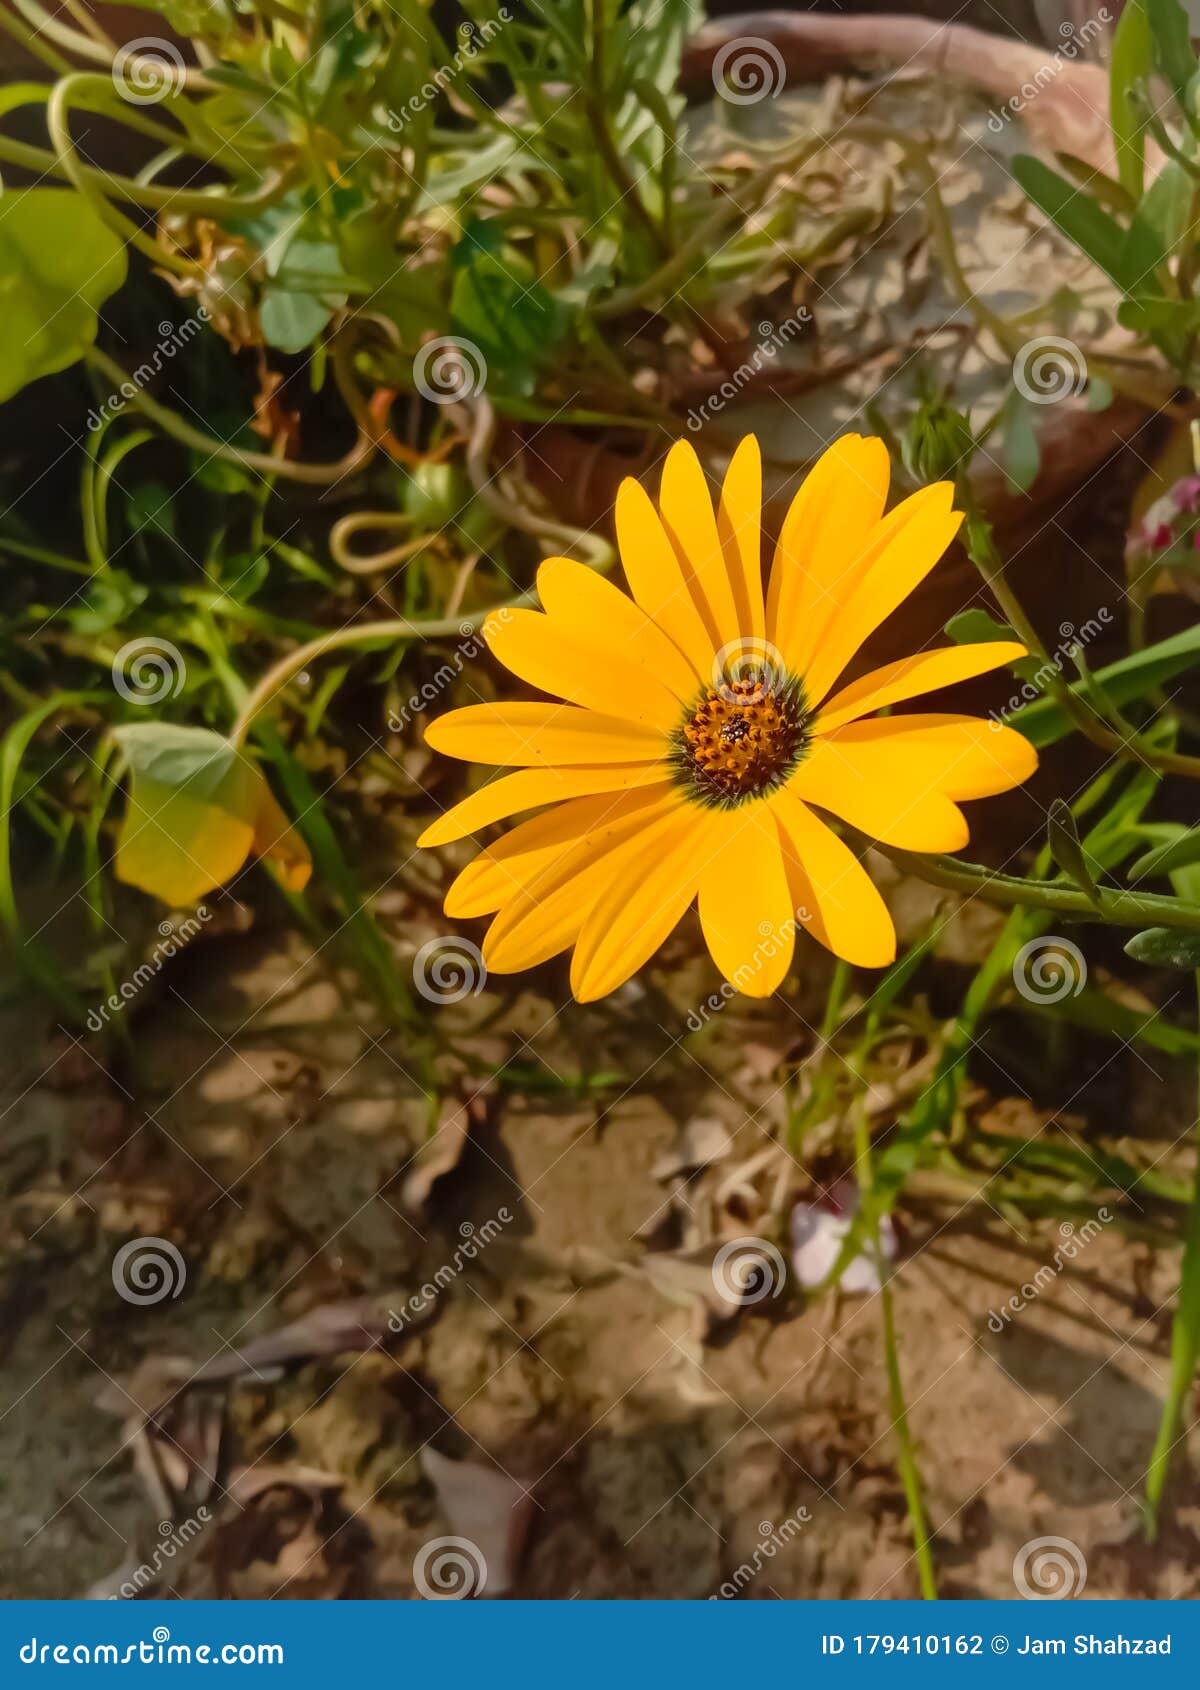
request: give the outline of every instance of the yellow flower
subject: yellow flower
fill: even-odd
[[[707,947],[729,982],[753,997],[772,993],[788,973],[797,924],[850,963],[878,968],[894,960],[895,934],[885,903],[855,855],[816,811],[826,811],[888,845],[926,853],[960,849],[969,835],[957,802],[1007,791],[1033,773],[1037,755],[1016,731],[965,715],[871,713],[1009,663],[1025,648],[1001,641],[926,651],[832,688],[865,641],[930,572],[960,526],[949,482],[923,488],[884,516],[890,461],[881,440],[851,435],[830,446],[801,485],[784,520],[764,599],[761,563],[761,459],[756,439],[744,438],[730,463],[716,512],[696,452],[679,442],[665,459],[658,510],[636,481],[623,482],[616,501],[616,534],[631,598],[581,563],[554,557],[541,565],[537,588],[545,611],[507,610],[483,630],[494,656],[524,681],[564,701],[482,704],[455,710],[428,726],[426,741],[444,754],[515,769],[466,798],[424,831],[422,846],[445,844],[519,812],[553,804],[476,857],[449,889],[444,909],[454,919],[496,914],[482,950],[488,969],[504,973],[532,967],[574,946],[570,985],[581,1002],[611,993],[649,959],[696,898]]]

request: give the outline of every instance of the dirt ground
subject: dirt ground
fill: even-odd
[[[388,1030],[332,961],[243,910],[244,932],[205,933],[155,978],[130,1014],[133,1054],[106,1073],[94,1046],[64,1039],[45,1007],[6,980],[0,1427],[0,1582],[4,1595],[413,1596],[422,1546],[449,1535],[487,1541],[493,1593],[529,1598],[910,1597],[918,1590],[887,1413],[878,1295],[803,1298],[792,1279],[740,1312],[712,1306],[713,1243],[764,1228],[828,1163],[820,1134],[802,1171],[780,1148],[779,1061],[811,1049],[825,962],[809,950],[798,998],[725,1009],[686,1043],[688,1012],[712,986],[686,926],[643,977],[601,1007],[571,1005],[556,967],[432,1011],[464,1057],[499,1067],[499,1084],[448,1114],[430,1152],[414,1037]],[[1137,1531],[1137,1499],[1166,1381],[1174,1253],[1103,1228],[1014,1318],[988,1321],[1066,1236],[1056,1221],[1026,1224],[929,1174],[902,1199],[895,1295],[904,1377],[946,1596],[1011,1597],[1021,1547],[1045,1535],[1070,1540],[1086,1559],[1088,1596],[1198,1596],[1200,1489],[1180,1462],[1161,1541],[1151,1550]],[[1096,1110],[1115,1109],[1143,1156],[1168,1149],[1189,1126],[1189,1082],[1157,1056],[1091,1048],[1063,1080],[1056,1130],[1087,1137]],[[138,1305],[117,1292],[115,1256],[135,1236],[173,1242],[184,1268],[172,1293]],[[1045,1132],[1056,1110],[999,1084],[972,1107]],[[399,892],[387,910],[405,954],[435,929]],[[679,1170],[682,1127],[715,1148],[699,1171]]]

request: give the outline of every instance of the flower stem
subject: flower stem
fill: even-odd
[[[178,443],[209,458],[220,458],[262,475],[279,477],[316,486],[330,486],[360,469],[374,453],[374,444],[362,434],[343,459],[324,464],[297,462],[265,453],[239,450],[195,428],[158,401],[131,379],[123,368],[96,346],[84,353],[84,361],[102,374],[134,409],[139,410]]]
[[[922,1598],[936,1601],[938,1593],[919,1473],[911,1440],[899,1363],[890,1283],[884,1276],[881,1289],[885,1358],[887,1370],[890,1414],[897,1447],[897,1464],[906,1499],[913,1540]]]
[[[1200,1356],[1200,1117],[1196,1124],[1197,1160],[1185,1239],[1177,1306],[1173,1322],[1170,1381],[1147,1471],[1143,1515],[1147,1540],[1153,1542],[1157,1535],[1159,1515],[1172,1454],[1179,1439],[1184,1412]],[[1200,996],[1200,971],[1196,977],[1198,1000]]]
[[[1086,739],[1104,751],[1163,771],[1200,780],[1200,758],[1154,748],[1130,727],[1124,734],[1102,719],[1061,675],[1058,661],[1050,656],[1006,578],[1005,567],[995,543],[992,527],[980,511],[964,475],[959,477],[959,497],[968,512],[963,534],[964,546],[1015,632],[1039,665],[1039,681],[1044,675],[1046,690]]]
[[[241,746],[254,719],[275,694],[312,661],[332,650],[355,645],[370,645],[401,640],[415,640],[467,634],[480,625],[491,611],[459,617],[419,622],[400,618],[370,621],[331,631],[293,650],[274,664],[245,696],[230,735],[233,745]]]
[[[1159,926],[1200,931],[1200,907],[1170,896],[1100,888],[1094,898],[1075,887],[1056,882],[1021,879],[946,856],[917,854],[886,846],[877,846],[906,873],[940,887],[982,897],[1003,907],[1026,907],[1108,924],[1138,927]]]
[[[870,1130],[866,1102],[866,1079],[859,1056],[852,1064],[859,1081],[854,1111],[856,1174],[864,1214],[869,1217],[868,1244],[876,1263],[880,1284],[884,1354],[891,1425],[896,1444],[898,1470],[906,1499],[922,1598],[936,1601],[938,1593],[920,1475],[909,1426],[899,1359],[893,1303],[887,1264],[880,1245],[878,1218],[875,1208]]]

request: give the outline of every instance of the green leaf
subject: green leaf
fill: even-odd
[[[135,7],[152,11],[164,17],[181,36],[190,37],[212,34],[223,35],[234,21],[232,8],[219,0],[128,0]]]
[[[1144,930],[1129,940],[1124,948],[1126,954],[1136,961],[1152,966],[1189,970],[1200,969],[1200,933],[1178,929],[1157,927]]]
[[[4,325],[0,345],[0,401],[6,400],[34,379],[63,370],[78,360],[95,341],[99,307],[125,281],[127,266],[123,242],[99,217],[86,196],[71,188],[37,188],[5,191],[0,196],[0,299]]]
[[[1166,875],[1172,871],[1200,862],[1200,829],[1192,831],[1184,831],[1181,836],[1160,845],[1141,856],[1130,867],[1128,873],[1130,880],[1136,881],[1158,875]]]
[[[502,133],[485,146],[464,148],[456,163],[430,169],[424,187],[413,208],[413,214],[418,216],[452,204],[470,193],[479,183],[520,167],[540,167],[542,162],[534,153],[525,149],[518,139],[507,133]]]
[[[1191,45],[1191,30],[1187,12],[1178,0],[1144,0],[1152,35],[1155,62],[1173,88],[1180,103],[1186,107],[1188,85],[1197,68],[1196,56]]]
[[[274,860],[288,888],[302,889],[312,868],[307,849],[288,824],[256,764],[230,741],[209,729],[157,722],[114,727],[113,734],[129,765],[130,793],[118,839],[115,869],[118,880],[137,886],[175,907],[191,904],[238,873],[251,853]]]
[[[1200,300],[1176,300],[1158,296],[1140,296],[1122,302],[1118,308],[1118,320],[1122,326],[1136,333],[1161,342],[1171,337],[1183,341],[1200,327]]]
[[[526,260],[504,245],[503,236],[493,223],[478,221],[470,223],[451,254],[454,279],[450,301],[452,327],[482,353],[489,373],[511,393],[526,398],[534,391],[537,370],[552,356],[565,335],[572,313],[537,281]]]
[[[1071,809],[1062,799],[1056,798],[1049,809],[1047,823],[1048,844],[1055,862],[1085,893],[1094,904],[1099,905],[1099,892],[1085,857]]]
[[[1144,0],[1128,0],[1113,35],[1109,76],[1110,122],[1120,182],[1131,195],[1140,199],[1144,186],[1144,161],[1145,141],[1142,115],[1133,97],[1138,86],[1151,72],[1153,61],[1152,35]]]
[[[1002,440],[1006,477],[1011,488],[1026,493],[1036,481],[1040,466],[1040,450],[1034,425],[1032,408],[1020,392],[1013,388],[1003,404],[999,424],[999,432]]]
[[[66,621],[75,632],[83,636],[104,633],[128,617],[147,597],[148,589],[121,569],[111,569],[92,578],[81,593],[79,602],[66,611]]]
[[[194,452],[190,456],[190,478],[198,482],[201,487],[215,493],[230,495],[253,492],[259,483],[254,475],[240,465],[220,457]]]
[[[1200,626],[1195,626],[1096,671],[1092,683],[1099,685],[1110,702],[1119,707],[1142,696],[1200,663]],[[1072,724],[1059,704],[1051,698],[1042,698],[1007,713],[1005,720],[1039,748],[1055,743],[1071,732]],[[1082,683],[1073,683],[1071,690],[1078,696],[1084,693]]]
[[[300,234],[307,213],[304,208],[284,203],[259,218],[259,235],[267,237],[262,253],[271,281],[264,287],[259,320],[267,343],[288,354],[299,354],[317,340],[333,314],[345,304],[347,280],[339,250],[331,241]]]
[[[1137,1042],[1170,1055],[1195,1057],[1200,1054],[1200,1034],[1166,1021],[1156,1009],[1142,1009],[1118,1001],[1099,990],[1087,987],[1077,996],[1069,994],[1060,1000],[1043,1005],[1031,1004],[1026,1012],[1042,1015],[1051,1020],[1061,1021],[1124,1044]]]
[[[147,533],[151,536],[162,535],[174,540],[176,536],[175,518],[171,492],[163,483],[151,481],[141,484],[130,493],[126,508],[131,530],[135,534]]]
[[[944,632],[957,644],[1009,642],[1017,641],[1017,635],[1009,625],[1000,623],[982,608],[975,607],[956,614],[947,621]]]
[[[247,602],[261,589],[269,575],[270,561],[266,553],[238,552],[226,557],[221,563],[220,576],[223,592],[237,602]]]
[[[132,772],[167,786],[181,787],[189,782],[194,797],[211,797],[222,790],[239,764],[239,754],[230,741],[212,730],[157,721],[123,725],[113,729],[113,735],[124,754]]]
[[[903,991],[942,935],[944,923],[939,914],[929,924],[925,932],[887,971],[866,1002],[868,1032],[874,1033],[883,1023],[887,1010]]]
[[[1153,286],[1153,271],[1174,256],[1188,228],[1194,187],[1193,179],[1181,163],[1169,158],[1140,202],[1126,237],[1123,261],[1132,265],[1143,264],[1142,287],[1148,282]]]
[[[1144,280],[1145,268],[1137,269],[1137,252],[1130,253],[1126,245],[1126,233],[1098,202],[1040,160],[1028,155],[1021,155],[1013,160],[1013,174],[1027,195],[1062,232],[1125,291],[1132,293]]]
[[[260,322],[265,342],[286,353],[295,354],[303,351],[318,338],[332,316],[333,308],[316,295],[295,292],[269,285],[264,290],[260,311]]]

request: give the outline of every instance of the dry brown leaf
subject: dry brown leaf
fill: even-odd
[[[702,1169],[724,1158],[732,1148],[733,1140],[723,1122],[712,1116],[698,1116],[690,1119],[680,1127],[675,1142],[654,1164],[651,1170],[654,1179],[665,1180],[677,1175]]]
[[[470,1541],[482,1556],[487,1573],[478,1595],[485,1597],[504,1596],[512,1586],[532,1507],[532,1496],[519,1482],[496,1470],[476,1462],[452,1461],[427,1446],[421,1453],[421,1465],[436,1490],[441,1509],[454,1533]]]
[[[492,1091],[491,1082],[485,1082],[443,1102],[435,1132],[418,1150],[401,1189],[401,1203],[406,1211],[416,1217],[424,1215],[436,1182],[456,1167],[465,1149],[472,1125],[480,1125],[486,1120]]]

